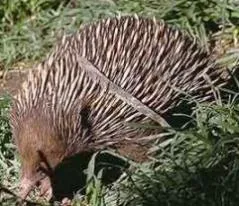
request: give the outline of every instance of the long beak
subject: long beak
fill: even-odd
[[[25,200],[33,188],[35,184],[35,182],[30,180],[26,178],[23,178],[20,183],[20,187],[19,196],[21,199]]]

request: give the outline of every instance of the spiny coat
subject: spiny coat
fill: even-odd
[[[78,61],[79,57],[84,57],[109,79],[117,85],[135,97],[154,111],[161,115],[165,114],[172,108],[180,102],[180,93],[176,90],[181,90],[203,101],[213,97],[212,85],[219,87],[225,83],[221,77],[222,71],[218,69],[211,55],[188,36],[162,22],[150,19],[134,16],[126,16],[115,18],[109,18],[92,24],[86,25],[73,35],[63,37],[61,42],[56,46],[53,52],[32,71],[13,104],[11,112],[11,122],[13,134],[22,162],[21,196],[25,198],[33,187],[40,181],[42,193],[51,197],[51,185],[49,173],[67,157],[85,151],[93,151],[136,138],[151,134],[155,131],[146,131],[132,127],[127,123],[137,123],[152,122],[147,117],[112,94],[101,88],[98,83],[89,77],[84,71]]]

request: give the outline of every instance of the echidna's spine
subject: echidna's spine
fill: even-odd
[[[168,101],[169,96],[171,100],[177,99],[178,95],[172,88],[177,88],[183,91],[192,92],[211,92],[211,87],[207,80],[213,77],[212,82],[220,80],[220,71],[216,71],[218,75],[214,75],[216,68],[213,60],[209,54],[194,41],[179,31],[169,27],[162,22],[158,22],[148,19],[133,17],[122,17],[120,18],[107,19],[85,27],[73,36],[64,38],[63,41],[52,55],[53,59],[60,57],[66,52],[70,54],[77,54],[85,57],[101,70],[107,77],[145,103],[152,107],[158,112],[163,113],[170,109],[169,105],[174,106],[173,101]],[[200,100],[206,100],[211,94],[201,95]]]
[[[43,112],[52,119],[59,133],[71,138],[67,139],[69,145],[88,142],[96,145],[105,144],[113,144],[124,137],[129,138],[139,133],[135,128],[130,127],[123,122],[140,122],[147,121],[147,118],[125,103],[118,99],[113,95],[102,91],[98,84],[87,77],[76,60],[80,56],[85,57],[103,73],[110,80],[159,114],[164,114],[178,103],[180,94],[175,89],[197,96],[202,102],[212,96],[211,82],[216,86],[221,84],[220,70],[216,71],[215,64],[208,53],[194,41],[179,31],[171,28],[162,22],[158,22],[149,19],[134,17],[121,17],[104,20],[84,27],[78,32],[72,36],[64,37],[53,53],[33,72],[18,99],[13,116],[15,124],[19,124],[18,119],[28,115],[30,111],[37,107],[42,107]],[[92,128],[90,134],[84,130],[80,113],[82,110],[90,112],[86,116]]]

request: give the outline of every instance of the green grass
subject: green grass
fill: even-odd
[[[131,168],[124,171],[122,177],[111,185],[105,185],[102,180],[105,169],[95,170],[99,162],[97,158],[99,154],[94,155],[88,165],[88,174],[86,188],[86,195],[76,194],[73,201],[75,206],[98,205],[149,205],[166,205],[170,206],[179,205],[212,205],[231,206],[238,205],[239,197],[239,183],[238,179],[239,169],[239,110],[238,97],[234,96],[231,100],[227,100],[214,106],[206,105],[198,105],[192,117],[193,126],[188,129],[177,130],[173,129],[169,131],[167,141],[161,143],[156,141],[152,149],[152,161],[142,164],[131,162]],[[0,5],[0,61],[1,69],[6,70],[16,68],[20,63],[26,66],[44,57],[50,50],[62,32],[73,32],[83,23],[119,14],[131,14],[135,13],[146,16],[160,18],[173,25],[185,30],[195,37],[210,50],[215,50],[219,62],[225,66],[231,68],[238,65],[239,55],[239,4],[237,0],[140,0],[108,0],[102,1],[88,0],[84,1],[76,0],[69,1],[45,0],[1,0]],[[0,97],[0,184],[10,191],[15,192],[19,174],[19,164],[12,141],[8,119],[8,111],[10,101],[8,97]],[[5,192],[0,195],[0,202],[4,205],[15,205],[17,198]]]
[[[14,190],[16,188],[18,179],[19,163],[15,155],[15,148],[12,142],[10,128],[8,120],[9,119],[8,114],[9,107],[10,101],[9,97],[5,96],[4,97],[0,97],[0,190],[3,185],[10,190]],[[0,202],[4,202],[5,196],[0,196]],[[12,202],[14,202],[16,198],[13,198]],[[8,202],[12,200],[8,199]]]
[[[197,113],[195,121],[195,127],[186,131],[172,131],[172,135],[166,143],[158,144],[156,148],[157,154],[152,162],[145,167],[139,166],[137,172],[129,175],[123,185],[121,191],[125,196],[123,200],[129,200],[129,205],[209,205],[222,205],[226,206],[238,204],[239,198],[238,192],[239,188],[239,160],[238,156],[239,148],[239,141],[238,137],[239,131],[238,126],[238,105],[232,105],[212,106],[201,106],[197,109]]]
[[[2,67],[8,69],[20,62],[30,62],[35,61],[43,57],[49,50],[56,40],[61,35],[61,31],[71,32],[77,29],[80,24],[101,18],[121,14],[133,14],[135,13],[146,16],[155,16],[181,28],[186,30],[193,35],[198,37],[204,45],[208,45],[209,37],[216,32],[223,30],[227,31],[227,38],[233,40],[235,34],[238,38],[238,4],[236,0],[230,2],[223,0],[200,0],[196,1],[192,0],[172,0],[166,1],[162,0],[158,1],[154,0],[149,1],[145,0],[123,0],[115,1],[111,0],[107,1],[95,1],[91,0],[83,1],[76,0],[70,2],[77,2],[74,4],[67,1],[39,0],[41,1],[31,0],[4,0],[0,2],[0,16],[2,20],[0,24],[1,29],[0,36],[0,60]]]

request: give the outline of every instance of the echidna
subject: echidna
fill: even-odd
[[[92,78],[86,65],[82,64],[81,58],[85,59],[96,68],[100,74],[156,114],[163,115],[180,102],[180,90],[194,96],[203,101],[213,96],[213,88],[221,87],[225,82],[221,77],[222,71],[218,69],[211,55],[193,39],[187,35],[161,21],[135,16],[125,16],[105,19],[92,24],[86,25],[77,32],[69,36],[64,36],[53,52],[32,71],[19,94],[14,100],[11,112],[11,121],[13,136],[21,158],[22,167],[21,186],[21,197],[25,198],[33,187],[40,184],[42,193],[51,196],[51,171],[67,157],[87,151],[94,151],[139,138],[153,133],[129,125],[128,123],[134,123],[155,122],[153,118],[122,99],[113,92],[111,87],[102,87],[102,79],[96,77]]]

